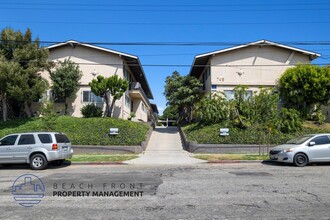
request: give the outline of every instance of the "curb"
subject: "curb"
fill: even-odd
[[[219,164],[234,163],[260,163],[267,162],[269,161],[259,160],[219,160],[215,161],[207,161],[207,163],[212,164]]]
[[[71,165],[128,165],[123,162],[71,162]]]
[[[264,160],[219,160],[217,161],[205,161],[204,165],[205,164],[225,164],[242,163],[272,163],[272,161]],[[122,162],[71,162],[71,165],[135,165],[133,164],[129,164]],[[202,162],[201,164],[203,164]]]

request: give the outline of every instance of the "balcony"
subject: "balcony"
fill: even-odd
[[[150,104],[149,100],[146,95],[144,91],[139,82],[131,82],[129,86],[129,94],[132,99],[141,99],[145,101],[148,105],[149,107],[150,105]]]

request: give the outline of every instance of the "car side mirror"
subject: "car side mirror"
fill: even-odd
[[[314,146],[315,144],[315,142],[309,142],[308,146],[309,145],[310,146]]]

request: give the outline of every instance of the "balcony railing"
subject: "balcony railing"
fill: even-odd
[[[149,100],[146,95],[140,83],[138,82],[131,82],[129,86],[129,93],[132,98],[141,98],[145,100],[148,104],[150,107],[150,103]]]

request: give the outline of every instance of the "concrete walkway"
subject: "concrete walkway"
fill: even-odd
[[[191,164],[202,163],[206,161],[190,157],[191,154],[183,149],[180,135],[177,127],[157,127],[153,132],[146,150],[143,154],[141,154],[139,158],[124,162],[130,164]]]

